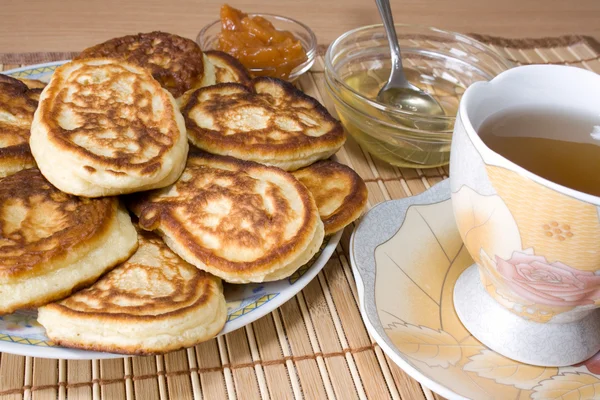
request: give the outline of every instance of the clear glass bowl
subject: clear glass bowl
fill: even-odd
[[[251,17],[260,16],[270,21],[277,30],[286,30],[292,33],[301,43],[307,54],[307,60],[295,68],[291,73],[287,80],[291,82],[295,80],[310,69],[314,63],[317,52],[317,40],[315,34],[309,27],[302,23],[293,19],[273,14],[267,14],[258,13],[254,14],[247,14]],[[199,33],[196,40],[202,50],[212,50],[216,49],[217,45],[218,36],[221,31],[221,24],[220,20],[216,20],[205,26]],[[250,69],[250,73],[264,71],[264,69]]]
[[[460,99],[466,88],[476,81],[487,81],[513,65],[487,46],[467,36],[434,28],[397,24],[396,29],[402,53],[403,64],[408,80],[416,86],[434,96],[444,109],[446,115],[437,117],[413,113],[375,101],[378,92],[388,79],[390,68],[390,56],[388,42],[382,25],[375,25],[358,28],[343,34],[330,45],[325,56],[325,73],[327,89],[332,98],[340,119],[350,134],[373,155],[396,166],[423,168],[440,166],[449,163],[452,133]]]

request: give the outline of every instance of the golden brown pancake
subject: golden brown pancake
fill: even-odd
[[[0,74],[0,83],[8,83],[19,86],[19,87],[23,87],[22,82],[29,89],[28,93],[29,97],[37,102],[40,96],[43,89],[48,84],[39,80],[23,78],[15,78],[5,75]]]
[[[59,189],[68,193],[89,197],[95,197],[128,193],[167,186],[175,181],[185,166],[188,146],[183,118],[173,97],[152,78],[146,69],[123,61],[103,58],[73,61],[57,68],[43,93],[31,127],[30,148],[39,168],[46,178]]]
[[[192,94],[186,105],[182,108],[190,141],[197,147],[214,154],[227,155],[246,160],[254,161],[292,171],[333,155],[345,143],[345,134],[340,123],[332,117],[320,103],[284,81],[272,78],[260,77],[252,80],[249,87],[240,84],[226,83],[199,89]]]
[[[209,61],[214,66],[215,72],[215,83],[239,83],[245,85],[249,85],[251,81],[250,75],[246,68],[234,57],[222,51],[210,50],[212,51],[206,51],[205,54]]]
[[[293,172],[294,176],[307,187],[315,199],[324,227],[326,236],[342,229],[358,218],[362,213],[367,205],[368,195],[366,184],[356,172],[347,166],[330,160],[324,160],[302,169]]]
[[[4,177],[24,169],[35,166],[35,161],[30,151],[29,144],[30,129],[34,114],[38,104],[35,94],[22,82],[6,75],[0,74],[0,178]]]
[[[270,281],[285,278],[309,260],[318,251],[323,239],[323,228],[316,205],[308,190],[290,174],[276,168],[216,155],[201,152],[189,155],[186,168],[178,181],[170,187],[133,196],[129,206],[138,217],[141,229],[157,231],[173,251],[190,263],[229,282],[237,283]]]
[[[0,73],[0,83],[4,83],[18,86],[28,88],[26,84],[24,85],[23,86],[24,82],[16,78],[11,77],[11,76]]]
[[[186,91],[192,88],[203,74],[204,69],[202,52],[199,46],[192,40],[176,35],[163,32],[155,31],[148,33],[142,33],[115,38],[83,50],[75,59],[105,57],[123,60],[141,66],[150,70],[153,77],[175,97],[179,97]]]
[[[246,69],[237,59],[226,53],[215,50],[204,52],[204,74],[196,83],[193,88],[187,91],[176,100],[182,109],[185,106],[195,91],[196,89],[214,85],[220,83],[239,83],[245,85],[249,85],[251,81],[251,77]]]
[[[129,257],[137,247],[137,236],[128,214],[115,198],[90,199],[73,196],[63,193],[50,184],[36,168],[24,170],[0,180],[0,314],[9,313],[17,309],[39,306],[64,297],[80,286],[93,282],[103,273]]]
[[[189,264],[172,252],[156,234],[139,231],[139,248],[129,259],[105,275],[90,287],[80,291],[58,302],[41,307],[38,311],[38,321],[45,327],[48,337],[59,345],[89,350],[136,355],[163,353],[194,345],[214,337],[224,326],[228,314],[220,280]]]
[[[16,78],[20,81],[26,84],[29,89],[43,89],[48,84],[39,80],[23,78]]]

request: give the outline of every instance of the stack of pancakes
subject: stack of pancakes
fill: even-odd
[[[113,39],[84,50],[76,59],[58,68],[47,85],[37,81],[24,82],[0,75],[0,314],[38,306],[38,319],[52,340],[64,346],[129,354],[161,353],[192,345],[216,336],[226,322],[226,309],[221,280],[231,283],[264,282],[287,278],[316,254],[327,236],[340,230],[359,217],[367,202],[366,185],[352,169],[327,159],[342,146],[346,138],[342,127],[319,103],[290,84],[277,79],[252,77],[235,58],[217,51],[204,52],[191,40],[160,31]]]
[[[10,175],[23,169],[35,166],[35,162],[29,148],[30,129],[33,116],[38,104],[39,93],[29,89],[25,83],[5,75],[0,75],[0,178]]]

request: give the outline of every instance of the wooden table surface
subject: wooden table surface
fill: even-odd
[[[89,45],[120,35],[153,30],[163,30],[193,38],[206,23],[217,18],[222,0],[141,0],[1,0],[0,5],[0,52],[77,51]],[[473,32],[508,37],[537,37],[582,34],[600,37],[600,0],[589,0],[391,0],[396,22],[426,25],[467,33]],[[321,44],[329,43],[345,31],[360,26],[379,22],[374,0],[252,0],[231,0],[230,4],[250,12],[270,12],[285,15],[305,22],[315,31]]]

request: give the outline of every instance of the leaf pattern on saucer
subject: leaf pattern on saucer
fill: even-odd
[[[554,367],[539,367],[520,363],[500,355],[489,350],[485,349],[478,354],[470,357],[470,361],[464,366],[464,370],[474,372],[479,376],[491,379],[498,383],[506,385],[513,385],[518,388],[527,390],[532,389],[542,381],[550,378],[558,373],[558,368]]]
[[[406,323],[393,323],[386,329],[388,335],[398,349],[413,359],[424,362],[430,367],[437,366],[445,368],[451,365],[455,365],[461,358],[462,354],[460,345],[455,338],[446,332],[439,330],[434,330],[427,327],[413,325]]]
[[[534,388],[534,392],[531,397],[533,400],[552,399],[579,400],[598,399],[600,396],[600,379],[592,375],[577,373],[564,373],[555,376],[550,379],[542,381],[539,386]]]
[[[376,249],[375,256],[378,272],[376,279],[376,302],[384,325],[397,320],[408,321],[414,325],[427,327],[438,330],[443,330],[458,334],[455,338],[459,341],[468,334],[459,324],[452,323],[454,329],[448,329],[440,318],[440,305],[445,301],[451,301],[452,295],[451,291],[447,291],[446,283],[449,270],[456,260],[462,261],[470,260],[463,246],[453,221],[443,217],[452,211],[450,200],[429,206],[411,206],[407,211],[405,220],[400,230],[391,238]],[[397,293],[402,293],[403,298],[411,299],[411,304],[418,304],[420,307],[409,307],[403,302],[397,300]],[[463,264],[456,273],[456,277],[465,269]],[[420,268],[406,268],[417,264]],[[470,265],[471,261],[466,261]]]
[[[413,376],[423,377],[449,391],[444,395],[451,400],[453,392],[462,398],[487,400],[600,399],[600,366],[600,355],[574,367],[538,367],[520,363],[499,355],[479,342],[464,328],[454,308],[453,299],[454,286],[461,273],[473,263],[457,229],[448,184],[448,191],[445,198],[437,194],[428,199],[419,197],[397,200],[399,207],[393,208],[368,222],[374,228],[364,231],[372,235],[384,221],[396,219],[400,224],[393,237],[387,237],[372,248],[362,244],[360,235],[355,232],[353,253],[368,251],[373,253],[375,273],[372,289],[366,289],[361,303],[372,306],[376,313],[365,320],[368,325],[377,320],[376,329],[381,329],[384,341],[376,340],[384,346],[392,346],[390,357]],[[491,199],[479,209],[465,207],[463,222],[472,223],[480,228],[489,225],[506,223],[507,213],[502,211],[500,203]],[[472,195],[465,191],[462,195]]]

